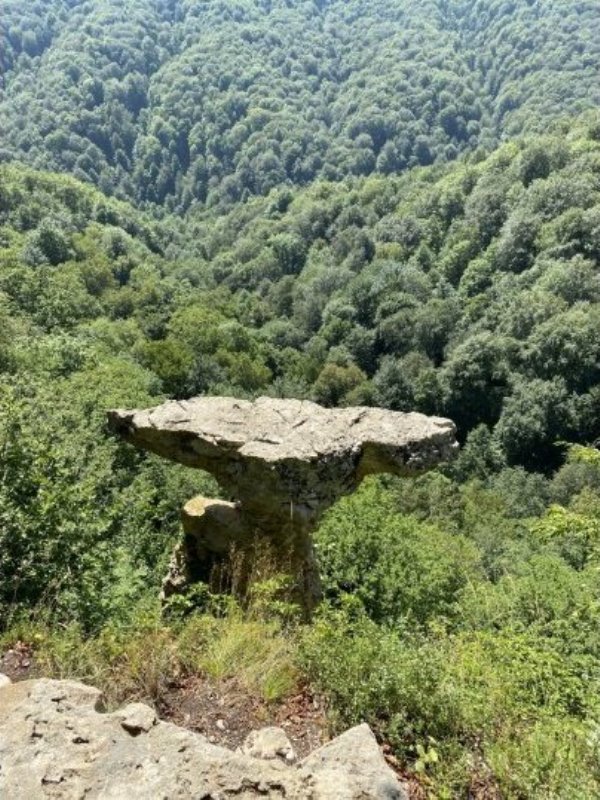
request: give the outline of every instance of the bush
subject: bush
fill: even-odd
[[[300,646],[300,660],[314,684],[329,697],[335,725],[338,729],[367,720],[384,740],[391,742],[402,762],[426,774],[432,797],[463,797],[477,771],[475,761],[495,777],[501,796],[532,799],[592,797],[600,791],[600,774],[595,759],[597,740],[577,715],[596,694],[598,684],[589,685],[589,675],[574,662],[566,661],[549,641],[528,633],[468,633],[450,637],[438,632],[426,640],[383,629],[356,611],[356,605],[352,603],[340,610],[325,609],[313,627],[306,632]],[[584,774],[577,777],[578,763]],[[566,773],[561,784],[561,769]]]
[[[436,526],[420,522],[409,516],[401,516],[395,509],[392,495],[384,490],[380,482],[370,479],[353,495],[340,501],[327,515],[321,524],[316,538],[318,559],[320,563],[325,594],[332,599],[349,592],[361,602],[370,617],[379,623],[401,623],[424,628],[429,620],[442,617],[453,619],[458,594],[467,581],[478,574],[478,554],[473,544],[460,534],[449,535]]]

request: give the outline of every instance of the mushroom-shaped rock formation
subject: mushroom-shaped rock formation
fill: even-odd
[[[267,557],[273,569],[294,576],[297,597],[309,611],[319,596],[319,579],[313,555],[311,535],[323,513],[342,496],[354,491],[366,475],[380,473],[407,475],[420,473],[453,456],[457,449],[454,424],[450,420],[413,413],[402,413],[367,407],[327,409],[312,402],[262,397],[253,402],[225,397],[198,397],[184,401],[170,401],[148,410],[116,410],[108,412],[110,427],[132,444],[188,466],[211,472],[232,502],[195,498],[184,507],[183,518],[185,540],[175,554],[164,590],[167,595],[196,580],[208,580],[221,571],[219,579],[233,581],[239,595],[245,594],[257,550]],[[233,548],[238,554],[236,570],[227,577],[221,573]]]

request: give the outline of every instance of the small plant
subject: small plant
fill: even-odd
[[[428,737],[427,744],[417,743],[416,748],[415,748],[417,757],[414,763],[414,770],[418,773],[427,773],[429,769],[439,763],[439,755],[434,746],[438,744],[433,737]]]
[[[282,575],[276,575],[270,578],[256,583],[251,586],[249,594],[249,615],[253,618],[269,621],[276,620],[288,625],[299,621],[303,611],[298,604],[290,600],[293,589],[293,580],[290,576]]]
[[[226,616],[237,606],[236,601],[229,595],[214,593],[204,582],[197,582],[187,587],[183,592],[174,594],[167,598],[163,606],[163,614],[166,619],[173,622],[181,621],[191,614],[196,613],[205,613],[220,617]]]

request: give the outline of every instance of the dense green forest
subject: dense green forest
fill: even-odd
[[[227,205],[283,184],[304,185],[317,178],[336,180],[348,175],[391,174],[413,166],[453,160],[458,153],[481,146],[488,149],[510,134],[545,129],[551,119],[599,105],[600,97],[600,22],[596,0],[518,0],[427,0],[423,2],[364,0],[242,0],[198,3],[187,0],[119,0],[22,2],[3,0],[0,4],[0,135],[4,157],[23,159],[32,166],[65,171],[96,184],[104,193],[180,210],[194,204]]]
[[[600,10],[597,0],[316,1],[52,0],[25,4],[0,0],[0,648],[25,640],[46,674],[71,675],[99,684],[116,703],[137,696],[159,704],[165,687],[194,672],[234,677],[273,703],[307,685],[324,694],[333,731],[366,719],[425,798],[584,800],[600,796],[600,275]],[[456,421],[462,446],[458,461],[420,479],[372,479],[326,514],[316,539],[326,598],[311,624],[301,623],[278,575],[258,585],[250,610],[200,587],[161,610],[156,599],[179,528],[180,505],[199,492],[219,495],[209,478],[133,450],[106,432],[105,409],[202,394],[305,396],[328,406],[366,404],[449,416]]]
[[[58,674],[75,674],[112,685],[118,653],[128,674],[133,648],[150,635],[148,615],[178,531],[178,508],[198,490],[217,491],[201,476],[135,452],[106,434],[104,411],[109,406],[143,404],[199,392],[307,396],[328,404],[365,403],[448,414],[456,418],[464,447],[456,464],[418,481],[376,480],[328,514],[317,539],[328,601],[312,627],[297,626],[280,600],[267,603],[266,639],[288,637],[295,666],[330,698],[332,725],[368,719],[435,796],[455,797],[480,779],[509,797],[592,797],[600,790],[595,724],[600,676],[597,630],[600,497],[600,458],[591,445],[599,435],[599,371],[600,125],[593,115],[549,136],[513,141],[482,160],[479,156],[406,174],[317,183],[307,189],[280,189],[219,215],[208,210],[160,222],[73,179],[10,164],[0,168],[1,449],[0,510],[0,600],[6,640],[23,633],[23,620],[33,618],[41,654]],[[211,645],[196,631],[194,617],[172,627],[170,636],[199,636],[201,666]],[[70,631],[67,641],[48,637],[57,625]],[[109,679],[98,664],[112,664]],[[126,682],[128,696],[141,690]],[[193,607],[182,600],[177,614]]]

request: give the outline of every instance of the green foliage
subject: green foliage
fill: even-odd
[[[366,720],[387,740],[404,763],[410,764],[434,797],[458,797],[482,782],[495,786],[502,796],[541,798],[594,797],[600,790],[600,776],[596,762],[600,643],[596,622],[600,601],[597,562],[599,496],[589,484],[573,497],[571,509],[547,505],[551,484],[542,477],[508,468],[482,471],[476,480],[460,485],[435,473],[419,479],[369,481],[351,497],[341,501],[324,519],[316,541],[328,603],[300,641],[300,660],[312,681],[329,697],[335,725],[340,728]],[[555,481],[579,463],[596,470],[599,464],[596,450],[575,446]]]
[[[472,544],[460,534],[449,536],[437,527],[398,514],[394,509],[393,498],[374,481],[369,481],[356,493],[340,502],[321,524],[317,541],[317,552],[322,572],[325,595],[333,599],[348,593],[362,604],[371,618],[380,623],[407,624],[425,628],[430,619],[453,618],[457,598],[462,588],[478,574],[478,555]]]
[[[600,561],[600,519],[595,519],[587,514],[576,513],[558,506],[552,506],[544,517],[532,527],[532,534],[548,544],[559,553],[564,560],[577,570],[581,570],[594,564],[599,565]]]
[[[4,77],[0,106],[3,156],[70,173],[120,197],[181,210],[197,204],[227,206],[284,185],[304,185],[316,179],[338,180],[349,175],[392,174],[414,166],[450,161],[462,152],[494,145],[500,138],[530,130],[545,131],[549,120],[595,106],[598,77],[598,22],[594,1],[573,4],[567,0],[469,2],[340,0],[323,3],[252,0],[229,7],[220,3],[154,3],[132,0],[125,6],[116,0],[28,2],[25,12],[18,0],[3,0],[0,69]],[[547,176],[552,166],[549,150],[541,144],[519,162],[519,178],[526,187]],[[293,237],[273,239],[269,245],[281,268],[290,275],[302,268],[304,245]],[[338,247],[355,246],[362,235],[359,230],[338,236]]]
[[[599,17],[595,0],[377,2],[373,1],[186,3],[103,0],[3,1],[0,40],[0,374],[0,611],[2,644],[21,638],[36,644],[36,660],[47,674],[80,678],[103,687],[115,703],[133,697],[159,702],[169,683],[191,673],[237,682],[274,703],[306,683],[325,694],[334,727],[369,721],[432,798],[476,796],[482,785],[508,798],[587,798],[600,796],[599,752],[600,472],[600,391],[600,127],[595,111],[568,121],[563,116],[597,106]],[[248,612],[200,585],[171,600],[162,619],[155,600],[179,526],[179,506],[193,494],[218,492],[210,480],[135,452],[107,433],[106,408],[149,404],[198,393],[311,397],[327,405],[367,404],[453,416],[464,448],[455,463],[418,479],[372,479],[326,514],[315,540],[327,600],[311,625],[301,626],[283,575],[254,585]]]
[[[147,225],[139,214],[67,178],[37,174],[21,168],[2,167],[0,180],[4,194],[1,215],[4,248],[0,251],[1,313],[6,322],[0,338],[0,610],[3,628],[28,610],[43,605],[54,622],[76,621],[84,630],[96,629],[106,621],[126,617],[130,606],[151,587],[158,588],[170,546],[178,532],[178,505],[198,489],[183,471],[135,454],[107,435],[104,416],[108,407],[159,402],[166,379],[159,369],[152,373],[131,357],[137,348],[151,347],[135,317],[148,318],[147,296],[155,291],[153,303],[162,304],[165,294],[148,285],[155,276],[145,265],[158,264],[154,225]],[[130,278],[138,294],[138,304],[122,303],[120,295],[131,296]],[[36,262],[29,259],[31,240],[44,258]]]
[[[351,393],[357,389],[366,379],[366,375],[354,364],[343,366],[328,362],[322,369],[314,385],[314,392],[315,400],[325,406],[334,406],[347,404],[351,397]]]
[[[593,442],[599,435],[597,304],[600,293],[593,260],[598,222],[600,148],[593,136],[594,114],[543,138],[543,159],[539,136],[508,143],[487,158],[411,172],[406,176],[355,178],[340,184],[319,182],[302,191],[287,191],[284,206],[278,205],[278,194],[240,204],[224,216],[196,209],[189,213],[189,254],[200,252],[191,239],[202,240],[203,268],[215,284],[231,287],[230,303],[247,327],[261,332],[262,356],[277,387],[295,386],[325,404],[379,404],[390,408],[446,414],[456,421],[462,441],[483,424],[491,433],[486,456],[477,445],[478,458],[494,469],[505,462],[547,472],[560,463],[559,441]],[[287,253],[300,238],[303,252],[292,271],[283,257],[273,258],[274,248]],[[247,390],[258,390],[266,384],[249,380]]]
[[[43,374],[21,379],[10,388],[4,387],[0,400],[0,451],[3,457],[0,484],[0,607],[5,621],[23,605],[46,604],[60,619],[75,619],[87,627],[95,627],[110,616],[117,616],[127,603],[127,591],[136,596],[145,580],[157,584],[165,550],[177,530],[179,503],[191,489],[183,472],[170,470],[157,461],[141,459],[125,451],[122,445],[105,437],[103,406],[151,402],[156,396],[148,393],[152,378],[131,363],[106,361],[102,367],[89,367],[66,378],[54,377],[50,384]],[[151,532],[160,523],[163,541],[154,540]]]
[[[415,771],[426,774],[432,796],[461,797],[472,780],[477,781],[477,762],[490,773],[501,791],[510,797],[558,798],[594,796],[600,787],[592,722],[581,721],[581,708],[596,698],[598,674],[591,686],[587,665],[568,661],[540,636],[502,631],[453,635],[433,634],[426,641],[385,630],[349,609],[324,612],[302,639],[300,650],[301,662],[315,684],[328,694],[338,728],[366,720],[390,742],[402,759],[414,763]],[[471,747],[474,757],[470,764],[464,758],[464,746]]]
[[[195,613],[177,624],[166,626],[161,616],[157,601],[130,605],[127,618],[110,618],[93,636],[84,635],[80,626],[72,624],[50,630],[43,614],[31,622],[17,622],[9,633],[0,637],[0,647],[6,647],[18,640],[31,642],[35,650],[36,662],[46,675],[58,678],[83,680],[101,689],[109,706],[113,707],[135,698],[159,707],[167,690],[183,677],[200,675],[216,680],[236,679],[240,688],[271,703],[277,703],[297,690],[299,675],[294,656],[294,644],[277,622],[264,620],[257,616],[247,620],[231,602],[228,610],[217,618],[209,613]]]

